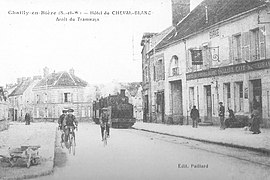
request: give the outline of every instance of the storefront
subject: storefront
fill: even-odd
[[[255,106],[258,107],[262,115],[263,121],[263,125],[269,127],[270,123],[269,121],[270,117],[270,101],[269,103],[270,95],[270,59],[263,60],[244,63],[216,68],[212,68],[208,70],[194,72],[192,73],[187,73],[187,86],[189,93],[189,104],[196,105],[199,107],[200,113],[204,122],[211,122],[215,124],[219,124],[218,113],[218,103],[223,102],[226,110],[231,109],[238,115],[249,116]]]

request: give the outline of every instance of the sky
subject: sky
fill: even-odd
[[[171,8],[171,0],[0,0],[0,60],[1,64],[0,69],[0,87],[10,83],[15,83],[17,78],[22,77],[32,77],[36,75],[43,75],[43,67],[48,67],[50,72],[69,71],[72,67],[75,71],[75,75],[91,84],[100,83],[106,83],[114,81],[123,82],[128,82],[141,81],[141,48],[140,43],[144,32],[160,32],[170,26],[172,21]],[[124,11],[139,12],[146,11],[151,13],[146,15],[142,14],[130,15],[113,15],[120,11]],[[97,21],[78,21],[78,17],[95,19]],[[202,0],[191,0],[191,6],[194,7]],[[102,15],[89,15],[90,11],[95,11],[102,12]],[[73,17],[76,21],[69,21]],[[41,15],[41,11],[47,12]],[[57,18],[63,20],[57,22]],[[53,13],[57,13],[48,15],[47,13]],[[68,14],[69,12],[78,14]],[[30,12],[26,16],[26,12]],[[105,15],[106,12],[110,13]]]

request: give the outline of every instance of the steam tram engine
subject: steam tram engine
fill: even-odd
[[[133,116],[133,105],[129,103],[129,99],[125,94],[125,90],[121,88],[120,94],[114,95],[110,95],[93,102],[93,119],[96,124],[99,124],[99,120],[101,113],[101,109],[106,107],[109,111],[109,117],[111,121],[112,124],[111,124],[113,128],[120,128],[120,127],[124,128],[128,128],[133,126],[136,121],[134,117]]]

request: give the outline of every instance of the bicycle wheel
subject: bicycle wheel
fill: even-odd
[[[105,129],[104,134],[104,138],[103,143],[104,141],[104,146],[108,145],[107,144],[107,131]]]
[[[71,153],[71,151],[72,141],[70,133],[68,139],[67,145],[68,143],[68,149],[70,155]]]
[[[71,141],[71,146],[72,154],[75,155],[75,139],[72,134]]]

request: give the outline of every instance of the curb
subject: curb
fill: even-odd
[[[132,129],[137,130],[148,132],[164,135],[176,137],[182,138],[190,140],[198,141],[207,143],[212,144],[220,145],[230,147],[242,149],[244,149],[257,152],[262,153],[268,156],[270,155],[270,151],[269,149],[261,148],[257,148],[246,146],[235,144],[221,142],[213,141],[202,139],[189,137],[187,136],[177,135],[166,133],[159,132],[145,129],[135,128],[132,127]]]
[[[54,163],[55,153],[55,149],[57,141],[57,129],[56,127],[55,133],[54,144],[54,148],[53,146],[54,151],[52,159],[52,167],[48,170],[43,171],[35,173],[36,174],[21,175],[23,176],[11,177],[3,178],[3,180],[17,180],[28,179],[35,178],[48,175],[52,174],[54,170],[53,167],[54,169]]]

